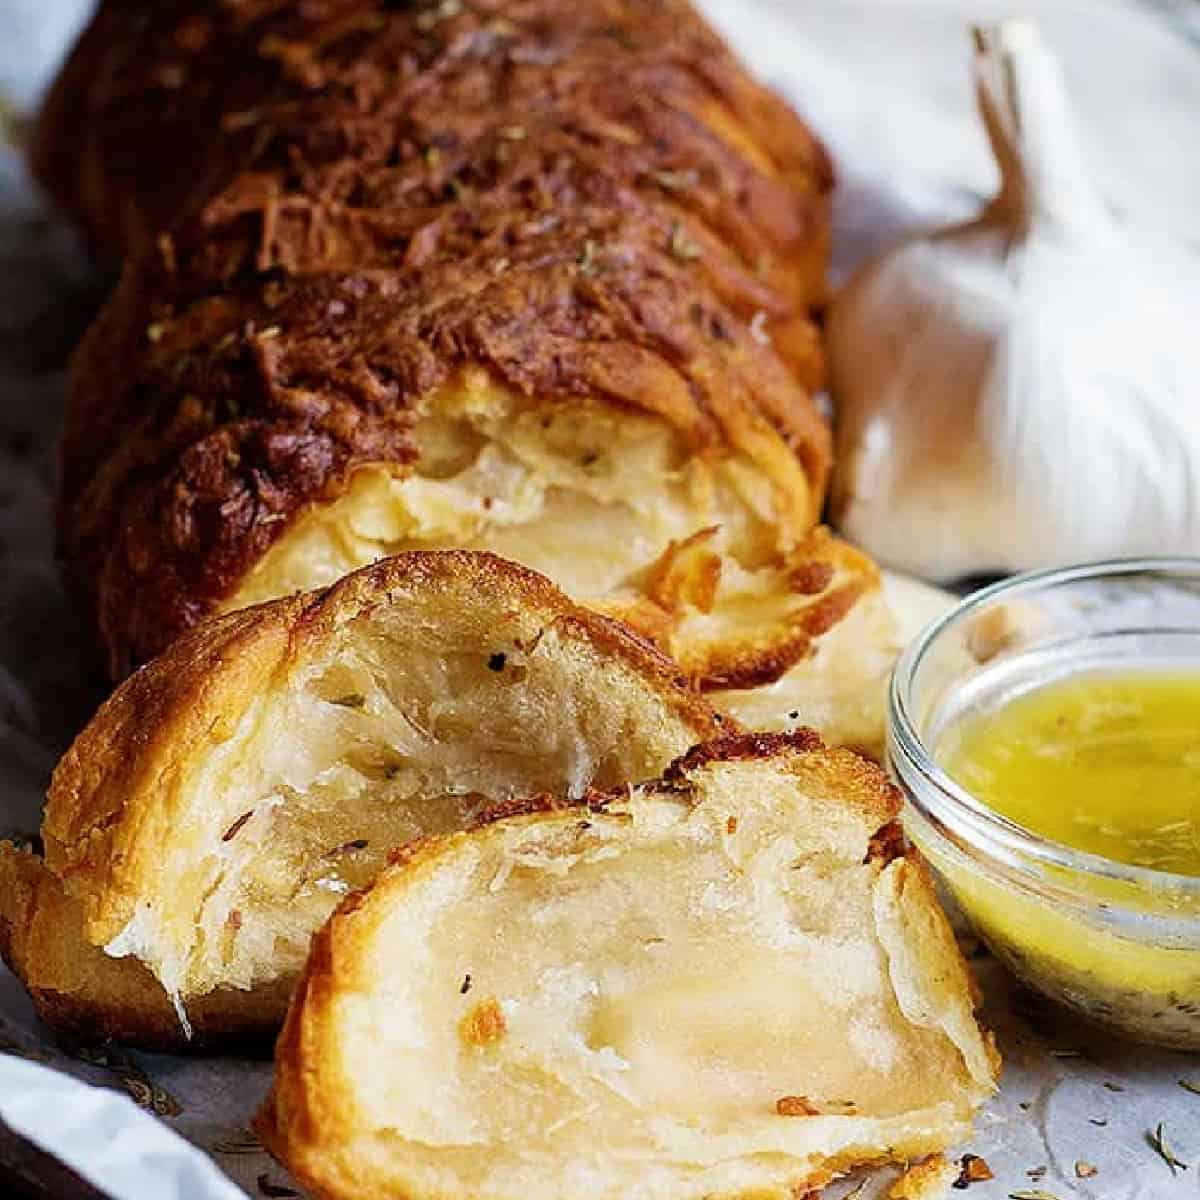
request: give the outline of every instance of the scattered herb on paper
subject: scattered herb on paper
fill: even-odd
[[[172,1117],[180,1115],[184,1108],[173,1095],[155,1081],[128,1055],[110,1045],[97,1046],[78,1045],[67,1051],[77,1060],[109,1070],[117,1079],[130,1098],[140,1107],[163,1117]]]
[[[265,1153],[264,1148],[258,1138],[251,1130],[243,1128],[230,1132],[213,1142],[211,1148],[215,1153],[235,1156]]]
[[[1177,1158],[1166,1141],[1164,1123],[1160,1122],[1152,1133],[1147,1133],[1147,1139],[1152,1147],[1171,1168],[1173,1173],[1179,1170],[1188,1170],[1188,1165]]]

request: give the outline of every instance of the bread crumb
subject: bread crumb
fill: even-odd
[[[986,663],[1002,653],[1028,641],[1045,623],[1044,617],[1028,603],[1012,601],[987,609],[975,618],[967,632],[967,648],[978,663]]]
[[[888,1191],[886,1200],[934,1200],[945,1196],[956,1180],[959,1172],[958,1165],[949,1161],[942,1154],[935,1154],[913,1165]]]
[[[506,1031],[506,1022],[501,1007],[493,996],[475,1005],[459,1023],[459,1036],[465,1045],[477,1047],[484,1047],[495,1043],[503,1037]]]
[[[973,1183],[991,1180],[994,1176],[987,1161],[979,1156],[968,1153],[963,1155],[959,1161],[960,1167],[960,1174],[954,1185],[957,1189],[964,1189]]]
[[[820,1111],[804,1096],[785,1096],[778,1099],[775,1107],[777,1115],[788,1117],[808,1116],[819,1115]]]

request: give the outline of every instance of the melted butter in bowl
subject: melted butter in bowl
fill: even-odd
[[[1200,560],[1139,560],[1034,573],[983,590],[931,626],[903,653],[889,695],[887,755],[907,798],[905,828],[996,955],[1026,982],[1100,1024],[1139,1041],[1200,1050]]]
[[[1134,668],[1125,670],[1089,671],[1062,678],[1014,698],[994,712],[973,714],[946,731],[935,754],[953,779],[991,809],[1037,835],[1091,854],[1157,871],[1200,877],[1200,672]]]

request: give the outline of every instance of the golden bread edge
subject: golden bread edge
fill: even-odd
[[[630,789],[565,800],[540,795],[489,810],[471,830],[419,840],[397,850],[380,876],[368,887],[346,898],[316,935],[276,1044],[276,1069],[270,1089],[251,1125],[263,1144],[312,1194],[337,1200],[350,1194],[366,1200],[393,1200],[397,1193],[387,1183],[377,1188],[339,1154],[329,1155],[328,1145],[350,1143],[356,1129],[339,1124],[339,1114],[354,1112],[353,1081],[342,1071],[333,1030],[333,1001],[339,995],[338,964],[355,956],[356,946],[369,944],[371,929],[348,920],[422,867],[434,864],[445,850],[498,822],[534,823],[573,811],[603,810],[606,804],[630,798]],[[818,777],[843,786],[838,798],[866,821],[878,825],[867,858],[901,870],[903,888],[910,890],[929,918],[930,942],[918,948],[918,957],[943,980],[947,991],[966,995],[973,1011],[979,1009],[980,991],[938,899],[932,875],[917,849],[906,844],[899,822],[900,795],[877,764],[848,749],[826,747],[815,730],[801,729],[787,733],[734,733],[697,746],[670,765],[660,782],[663,786],[686,789],[688,776],[712,763],[799,756],[819,758]],[[712,1200],[776,1200],[813,1194],[851,1169],[912,1163],[896,1185],[896,1195],[918,1199],[942,1195],[945,1183],[955,1175],[941,1153],[952,1140],[970,1133],[969,1119],[964,1118],[938,1136],[915,1137],[888,1155],[869,1161],[854,1153],[828,1159],[819,1168],[789,1181],[786,1190],[752,1190],[719,1195]],[[979,1051],[972,1063],[964,1053],[964,1067],[982,1091],[994,1089],[1002,1065],[994,1036],[971,1014]]]

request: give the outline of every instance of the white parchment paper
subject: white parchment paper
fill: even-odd
[[[1146,234],[1169,248],[1180,269],[1180,299],[1200,315],[1200,292],[1192,291],[1200,266],[1200,0],[706,0],[705,6],[759,72],[787,92],[829,140],[841,173],[834,255],[839,273],[905,231],[971,212],[994,184],[994,171],[972,110],[965,27],[1018,12],[1037,17],[1065,60],[1098,176],[1115,206]],[[82,17],[86,0],[0,0],[0,834],[35,831],[44,787],[53,763],[104,693],[84,619],[61,586],[53,559],[49,499],[66,355],[99,298],[99,288],[71,234],[50,217],[24,175],[18,149],[21,124]],[[19,982],[0,968],[0,1118],[117,1200],[233,1200],[236,1196],[299,1196],[299,1189],[247,1133],[247,1123],[270,1081],[268,1062],[141,1055],[111,1046],[61,1046],[37,1023]],[[1068,1017],[1017,989],[995,964],[968,942],[987,999],[985,1018],[1000,1036],[1007,1066],[1000,1094],[982,1116],[968,1150],[985,1158],[996,1177],[963,1193],[984,1200],[1039,1190],[1059,1199],[1158,1200],[1200,1196],[1200,1098],[1178,1082],[1200,1079],[1200,1057],[1146,1050],[1082,1030]],[[1185,1169],[1172,1169],[1147,1140],[1159,1123]],[[1097,1168],[1081,1178],[1078,1162]]]

